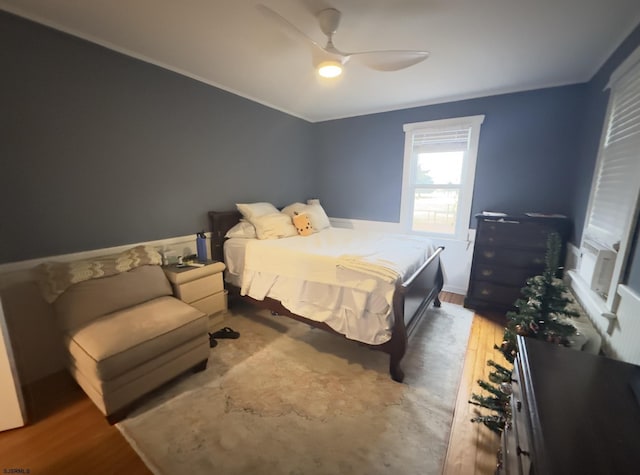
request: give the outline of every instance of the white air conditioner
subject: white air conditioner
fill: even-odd
[[[617,254],[614,250],[604,246],[593,240],[585,239],[580,249],[580,261],[578,267],[578,273],[587,283],[593,291],[599,294],[608,294]]]

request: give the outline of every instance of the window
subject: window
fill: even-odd
[[[615,312],[617,303],[616,290],[622,279],[629,253],[629,249],[638,211],[638,198],[640,190],[640,49],[638,49],[613,73],[608,86],[611,90],[607,115],[602,137],[583,235],[583,241],[581,245],[581,266],[586,267],[585,262],[590,249],[595,246],[608,252],[613,258],[613,265],[606,268],[593,266],[587,269],[595,273],[608,272],[607,276],[593,275],[589,283],[605,281],[604,288],[595,288],[591,284],[591,289],[601,294],[602,298],[606,300],[606,309]]]
[[[407,124],[404,125],[405,139],[405,149],[402,202],[401,207],[401,222],[405,230],[456,239],[465,239],[469,224],[476,159],[480,127],[484,119],[484,115]]]

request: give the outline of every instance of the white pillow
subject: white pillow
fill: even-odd
[[[318,232],[324,229],[331,227],[330,221],[326,213],[320,204],[318,200],[310,200],[307,202],[312,202],[312,204],[308,204],[302,209],[297,212],[300,213],[306,213],[309,217],[312,226],[314,230],[314,232]]]
[[[246,221],[242,220],[230,229],[225,235],[226,238],[251,238],[255,239],[257,237],[255,227],[250,223]]]
[[[258,239],[277,239],[286,237],[297,236],[298,233],[289,216],[279,212],[277,212],[252,218],[252,223],[255,227],[256,233]]]
[[[304,203],[296,202],[284,207],[281,212],[287,215],[292,218],[296,213],[299,214],[303,212],[307,205],[304,204]]]
[[[302,203],[298,202],[293,203],[282,209],[282,213],[286,214],[293,219],[293,216],[297,214],[307,213],[309,217],[312,226],[315,232],[319,232],[319,231],[330,227],[330,221],[326,213],[320,204],[319,199],[308,199],[306,205]]]
[[[244,218],[251,222],[253,218],[265,215],[279,212],[277,208],[270,203],[266,202],[258,202],[256,203],[240,203],[236,204],[238,211],[242,214]]]

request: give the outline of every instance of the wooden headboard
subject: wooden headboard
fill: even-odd
[[[236,224],[239,222],[242,216],[239,211],[235,210],[231,211],[210,211],[208,214],[210,223],[211,239],[211,259],[217,261],[224,262],[223,247],[226,233]]]

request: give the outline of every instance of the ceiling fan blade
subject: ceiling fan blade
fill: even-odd
[[[410,67],[425,60],[429,56],[429,52],[425,51],[403,50],[385,50],[383,51],[373,51],[350,53],[342,53],[345,55],[359,62],[372,69],[379,71],[395,71]]]
[[[317,48],[324,49],[320,45],[289,21],[281,15],[275,11],[263,4],[257,4],[256,7],[260,13],[269,19],[280,25],[284,31],[297,39],[301,39],[310,43]]]
[[[426,59],[429,55],[428,51],[406,50],[392,50],[370,51],[346,53],[337,49],[333,43],[333,35],[337,30],[340,20],[340,12],[333,8],[328,8],[321,11],[317,16],[322,31],[328,38],[325,46],[320,45],[287,19],[269,7],[263,4],[257,4],[256,7],[261,14],[281,27],[283,31],[296,39],[301,39],[312,46],[313,64],[317,67],[321,62],[330,60],[344,65],[352,58],[370,68],[379,71],[395,71],[410,67]]]

